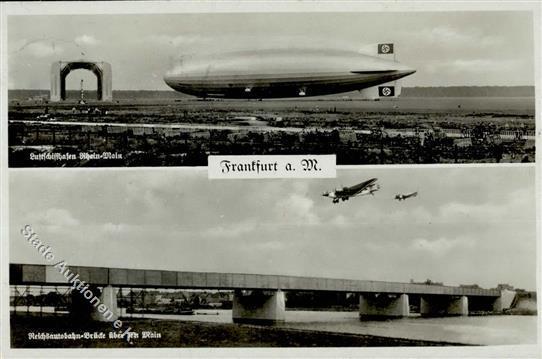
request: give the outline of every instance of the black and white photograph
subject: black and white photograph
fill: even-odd
[[[239,13],[211,13],[189,14],[13,16],[7,17],[9,154],[9,167],[206,166],[208,155],[336,154],[338,165],[387,164],[535,162],[534,40],[532,11],[483,11],[423,12]]]
[[[537,1],[500,1],[314,0],[130,1],[0,2],[0,358],[540,358],[542,347],[539,291],[542,284],[541,199],[540,143],[542,4]]]
[[[111,171],[50,169],[41,171],[14,171],[10,177],[10,264],[11,346],[19,348],[104,347],[321,347],[494,345],[535,344],[537,339],[536,292],[536,228],[533,166],[520,167],[393,169],[340,169],[335,179],[208,180],[206,170]],[[104,339],[71,340],[61,337],[65,332],[83,336],[87,333],[104,333]],[[120,318],[124,326],[115,331],[105,316],[109,312],[111,319]],[[128,340],[110,334],[124,331],[131,328]],[[98,311],[103,303],[105,314]]]

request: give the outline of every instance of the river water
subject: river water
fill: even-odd
[[[418,316],[413,316],[406,318],[381,321],[360,321],[357,312],[296,311],[286,311],[286,322],[277,326],[289,328],[372,335],[423,340],[440,341],[478,345],[495,345],[536,344],[537,338],[537,316],[511,316],[507,315],[433,318],[422,318]],[[141,317],[161,319],[177,319],[187,321],[196,321],[222,323],[232,323],[232,310],[197,310],[195,315],[186,315],[134,314],[133,317]]]

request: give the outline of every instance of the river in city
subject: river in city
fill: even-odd
[[[537,338],[537,316],[516,316],[506,315],[430,318],[423,318],[416,316],[400,319],[377,321],[360,321],[357,312],[296,311],[286,311],[286,321],[278,326],[297,329],[339,332],[402,338],[482,345],[536,344]],[[133,317],[141,317],[161,319],[176,319],[188,321],[196,321],[222,323],[232,323],[232,310],[196,310],[194,315],[133,314]],[[126,314],[127,318],[132,315]]]

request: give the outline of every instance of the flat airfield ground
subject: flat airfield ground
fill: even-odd
[[[268,111],[314,110],[323,110],[335,107],[341,111],[355,112],[376,111],[406,111],[415,113],[432,112],[496,112],[510,114],[534,116],[535,108],[535,99],[531,97],[401,97],[393,99],[371,100],[328,98],[317,97],[313,98],[277,99],[251,100],[233,99],[201,99],[181,97],[177,98],[168,97],[144,98],[135,96],[131,98],[126,97],[116,98],[110,104],[89,99],[88,104],[93,105],[99,105],[107,107],[126,106],[139,106],[146,107],[155,105],[160,107],[173,105],[181,107],[186,107],[196,110],[208,109],[234,111],[253,111],[257,110]],[[18,105],[26,107],[44,107],[44,102],[40,100],[26,99],[9,99],[10,109]],[[49,106],[63,107],[77,105],[78,99],[68,98],[65,102],[49,103]]]

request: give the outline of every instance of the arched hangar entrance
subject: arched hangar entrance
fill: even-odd
[[[97,99],[101,101],[112,101],[112,75],[111,64],[104,62],[70,61],[72,62],[60,61],[53,63],[51,67],[51,82],[50,101],[55,102],[66,100],[66,78],[71,71],[79,69],[85,69],[94,73],[97,78]]]

